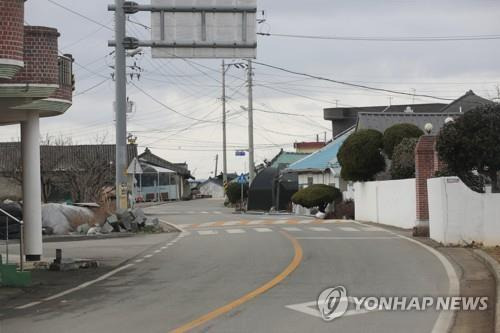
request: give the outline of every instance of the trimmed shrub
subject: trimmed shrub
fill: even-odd
[[[311,208],[316,207],[323,213],[328,204],[333,203],[340,202],[342,199],[342,192],[338,189],[332,186],[321,184],[315,184],[303,189],[302,189],[295,193],[292,197],[292,202],[307,208]]]
[[[404,138],[394,149],[393,157],[391,166],[390,171],[392,179],[406,179],[415,177],[415,150],[418,139],[416,138]]]
[[[233,204],[239,203],[241,200],[241,184],[240,184],[233,182],[228,184],[226,190],[226,194],[230,203]],[[243,186],[243,197],[245,200],[248,196],[248,191],[249,187],[247,183],[246,182]]]
[[[405,138],[418,138],[424,134],[422,130],[416,126],[412,124],[405,124],[397,124],[390,127],[384,132],[383,139],[383,143],[384,151],[388,158],[392,160],[395,147]]]
[[[467,179],[471,177],[471,172],[475,171],[484,177],[488,177],[491,182],[493,192],[500,192],[500,188],[498,184],[498,173],[500,170],[500,104],[480,106],[470,111],[465,113],[460,117],[444,126],[441,130],[438,137],[436,147],[440,157],[446,164],[449,170],[461,178],[469,186],[474,185],[475,181],[467,183]]]
[[[342,145],[337,155],[338,160],[341,166],[341,176],[344,180],[357,181],[368,181],[373,180],[374,176],[378,173],[385,170],[385,160],[381,152],[383,145],[383,137],[381,133],[375,130],[360,130],[350,135]]]

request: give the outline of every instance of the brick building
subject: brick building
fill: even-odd
[[[59,56],[58,51],[58,31],[54,28],[24,25],[24,6],[25,0],[0,0],[0,125],[20,124],[21,130],[21,141],[22,161],[20,167],[23,171],[22,186],[24,208],[23,217],[25,224],[25,251],[27,260],[39,260],[42,253],[41,224],[41,201],[40,166],[40,136],[39,123],[40,117],[50,117],[62,114],[71,106],[73,86],[72,64],[73,60],[70,55]]]

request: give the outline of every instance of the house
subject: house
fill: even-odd
[[[195,179],[191,174],[186,163],[172,163],[152,153],[150,149],[146,148],[144,152],[138,156],[136,160],[131,163],[128,168],[129,180],[129,186],[133,189],[133,193],[137,201],[153,201],[176,200],[186,199],[191,197],[191,188],[188,180]]]
[[[76,182],[68,185],[69,178],[76,175],[85,176],[95,184],[102,186],[114,186],[115,178],[115,145],[44,145],[40,146],[40,176],[42,188],[41,197],[43,201],[64,201],[68,200],[79,201],[89,201],[89,197],[75,197],[76,187],[85,186]],[[19,199],[22,194],[20,178],[22,172],[21,159],[21,143],[17,142],[0,143],[0,184],[5,185],[0,187],[0,198]],[[127,145],[127,157],[130,162],[137,154],[137,145]],[[89,174],[91,169],[100,174]]]
[[[356,107],[348,107],[328,108],[324,109],[324,119],[332,122],[332,135],[335,137],[357,124],[360,113],[378,114],[387,112],[401,114],[406,112],[419,113],[439,113],[448,104],[440,103],[431,103],[427,104],[408,104],[400,105],[378,106]]]
[[[286,168],[291,164],[309,155],[309,153],[299,152],[288,152],[281,149],[279,153],[275,156],[268,162],[266,163],[268,167],[279,169],[281,170]]]
[[[294,147],[296,151],[296,153],[304,153],[309,154],[314,152],[322,148],[326,145],[326,142],[316,141],[312,141],[314,142],[296,142],[294,143]]]
[[[389,127],[396,124],[405,123],[410,123],[415,125],[422,129],[426,123],[431,123],[436,133],[444,124],[446,119],[450,117],[456,117],[480,105],[488,104],[494,102],[476,95],[471,89],[462,96],[448,104],[442,103],[412,104],[381,106],[353,107],[331,108],[324,109],[324,119],[332,121],[332,127],[333,135],[335,136],[353,126],[355,126],[359,129],[375,129],[382,132]]]
[[[34,26],[24,25],[24,7],[25,1],[13,0],[1,0],[0,6],[0,126],[9,125],[18,125],[21,133],[22,159],[17,160],[18,166],[23,165],[22,182],[24,191],[23,200],[23,216],[25,228],[25,249],[26,259],[30,261],[40,260],[42,252],[42,223],[40,198],[42,194],[40,183],[40,149],[40,118],[62,115],[71,107],[74,84],[72,69],[73,59],[71,55],[59,55],[58,48],[58,39],[60,35],[57,29],[41,26]]]
[[[284,170],[284,173],[298,173],[298,185],[299,189],[315,184],[324,184],[334,186],[343,191],[347,190],[347,183],[340,178],[340,166],[337,159],[337,154],[340,148],[349,135],[355,131],[355,126],[352,127],[340,134],[336,137],[324,147],[316,152],[307,156],[296,162],[291,164],[288,168]]]
[[[493,102],[476,95],[471,90],[459,98],[441,108],[438,112],[423,112],[426,110],[422,108],[422,112],[416,112],[412,111],[413,106],[408,106],[408,110],[404,112],[394,112],[390,111],[382,112],[359,112],[358,115],[357,129],[374,129],[383,133],[386,129],[394,125],[404,123],[412,124],[423,130],[426,124],[429,123],[433,125],[433,129],[432,133],[436,134],[444,125],[447,119],[452,119],[481,105],[492,104]]]
[[[199,194],[205,197],[207,197],[223,199],[225,198],[225,191],[222,179],[221,179],[217,177],[215,178],[210,178],[204,182],[200,184],[198,188],[199,190]]]

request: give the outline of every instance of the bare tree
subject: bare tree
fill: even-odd
[[[110,182],[109,176],[110,174],[109,170],[110,168],[109,162],[105,160],[83,158],[80,156],[74,156],[74,164],[67,166],[69,167],[61,172],[61,176],[64,183],[68,185],[68,189],[74,202],[98,202],[102,199],[102,194],[105,188]]]
[[[41,155],[40,162],[41,174],[42,199],[46,204],[54,191],[58,188],[60,181],[60,176],[58,172],[67,157],[65,151],[62,147],[68,146],[72,145],[72,138],[60,136],[58,137],[49,136],[48,133],[45,138],[41,140]],[[60,147],[58,148],[51,148],[53,147]]]

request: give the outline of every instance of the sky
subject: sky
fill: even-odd
[[[259,36],[257,61],[290,70],[370,86],[451,99],[457,98],[470,89],[486,98],[498,98],[500,82],[500,39],[465,41],[444,41],[410,42],[306,39],[272,36]],[[218,173],[222,170],[221,87],[220,60],[152,59],[148,48],[142,54],[128,60],[128,65],[141,67],[140,79],[129,80],[128,96],[136,105],[128,120],[128,131],[138,138],[139,152],[149,147],[152,152],[172,162],[187,162],[195,177],[204,180],[215,173],[215,156],[219,155]],[[387,38],[488,35],[500,35],[500,0],[382,0],[378,1],[328,0],[293,1],[287,0],[259,0],[259,11],[265,10],[265,22],[258,25],[259,32],[277,34]],[[75,144],[104,143],[114,143],[113,112],[114,88],[111,76],[114,59],[106,42],[113,38],[113,14],[107,11],[108,0],[31,0],[26,2],[25,24],[57,27],[61,35],[58,46],[62,53],[72,53],[75,59],[76,89],[72,106],[64,115],[41,120],[41,137],[70,137]],[[281,149],[293,151],[293,142],[331,139],[330,123],[322,118],[324,107],[443,102],[441,100],[365,90],[304,77],[256,64],[254,95],[255,158],[257,164],[276,155]],[[248,171],[248,157],[235,157],[235,151],[248,148],[247,113],[240,107],[247,105],[246,71],[231,66],[227,77],[228,109],[228,172]],[[126,34],[143,39],[150,39],[150,18],[148,12],[130,16]],[[4,141],[19,140],[19,125],[1,127],[0,139]],[[59,7],[55,3],[65,6],[72,11]]]

